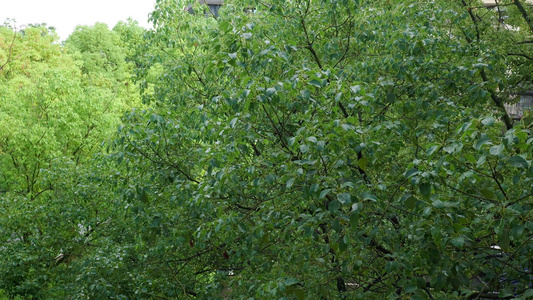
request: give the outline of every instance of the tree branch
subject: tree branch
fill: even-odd
[[[519,53],[507,53],[507,55],[514,56],[520,56],[525,58],[529,60],[533,60],[533,57],[531,57],[525,54]]]
[[[532,20],[521,2],[521,0],[514,0],[514,2],[522,16],[526,22],[530,29],[533,34],[533,20]]]

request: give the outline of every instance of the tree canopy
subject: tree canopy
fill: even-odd
[[[62,47],[49,42],[42,46],[28,37],[15,37],[17,48],[30,43],[38,55],[24,52],[34,65],[45,60],[51,76],[14,75],[23,64],[7,41],[14,33],[4,28],[0,66],[12,52],[13,59],[1,72],[2,103],[6,107],[17,105],[0,122],[12,135],[0,136],[0,161],[24,156],[29,165],[23,170],[2,168],[5,192],[1,202],[0,228],[0,288],[8,295],[32,298],[161,299],[189,298],[328,299],[524,299],[533,296],[532,143],[531,124],[511,119],[504,107],[532,88],[533,43],[532,8],[525,1],[498,0],[495,9],[487,10],[480,1],[248,0],[225,1],[217,17],[185,12],[186,1],[158,0],[151,18],[154,28],[143,35],[134,23],[120,23],[111,32],[105,24],[78,28]],[[26,172],[34,164],[55,187],[45,194],[15,192]],[[40,97],[59,106],[45,123],[29,115]],[[110,137],[117,110],[125,111],[113,140],[100,149],[97,142]],[[143,104],[131,100],[133,93],[127,92],[129,75],[136,79]],[[92,144],[82,163],[72,157],[72,148]],[[114,95],[121,101],[114,110],[105,108],[106,98],[98,95]],[[90,123],[102,129],[91,140],[83,135]],[[57,151],[72,158],[43,166]],[[15,134],[12,128],[30,129],[20,122],[32,122],[31,134]],[[33,146],[36,139],[51,149]],[[56,132],[52,142],[38,137],[51,135]],[[195,3],[194,12],[206,9]],[[37,42],[49,35],[36,35]],[[31,87],[18,92],[18,85]]]

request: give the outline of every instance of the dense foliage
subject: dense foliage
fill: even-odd
[[[0,151],[2,200],[0,204],[0,287],[9,297],[116,299],[142,298],[375,299],[526,299],[533,296],[532,137],[530,124],[512,120],[503,107],[533,86],[532,8],[522,1],[500,1],[497,8],[487,11],[479,1],[249,0],[226,1],[218,18],[185,12],[181,1],[159,0],[150,18],[155,27],[144,35],[133,23],[120,23],[111,31],[103,24],[78,28],[62,47],[51,42],[49,34],[18,35],[2,27],[0,63],[11,60],[1,71]],[[98,148],[118,122],[117,111],[126,111],[113,141]],[[137,81],[144,104],[138,104],[130,75]],[[19,70],[24,61],[41,73],[25,73]],[[48,100],[47,115],[34,108]],[[36,54],[13,55],[20,49],[33,49]]]
[[[57,271],[49,265],[62,250],[71,248],[63,243],[77,237],[79,228],[102,208],[88,202],[79,203],[81,195],[101,195],[101,192],[84,192],[85,185],[97,188],[97,184],[93,181],[89,184],[81,179],[100,167],[92,158],[100,149],[101,144],[112,137],[120,123],[120,117],[127,108],[141,103],[136,85],[128,85],[134,64],[126,60],[127,53],[133,51],[124,39],[143,35],[143,29],[133,22],[117,24],[117,31],[111,31],[103,24],[77,28],[63,47],[59,44],[55,33],[44,27],[28,27],[19,32],[7,26],[0,27],[0,189],[1,246],[0,288],[9,294],[33,297],[50,297],[48,288],[58,288],[54,281],[48,286],[49,276]],[[113,57],[113,69],[109,69],[109,62],[98,64],[94,53],[101,53],[102,60],[107,56]],[[107,196],[100,196],[97,201],[104,202]],[[90,42],[91,48],[82,48]]]

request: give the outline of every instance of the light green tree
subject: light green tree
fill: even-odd
[[[134,84],[99,82],[88,78],[99,78],[104,70],[95,69],[93,73],[83,72],[84,53],[58,44],[56,35],[49,32],[46,28],[34,27],[25,28],[23,34],[7,27],[0,27],[0,160],[0,205],[2,227],[0,231],[1,254],[0,289],[11,297],[19,296],[25,298],[62,298],[72,296],[64,293],[66,288],[76,276],[63,264],[84,253],[94,229],[109,226],[109,215],[100,213],[109,209],[108,199],[113,189],[101,190],[101,184],[88,180],[95,177],[113,174],[103,161],[92,159],[100,149],[100,145],[111,137],[120,123],[120,117],[130,104],[138,102],[139,96]],[[121,66],[123,80],[127,79],[125,72],[131,69],[124,60],[114,62]],[[116,53],[124,59],[126,53]]]
[[[57,36],[51,35],[43,28],[33,27],[25,28],[23,35],[6,27],[2,27],[2,37],[6,42],[15,36],[13,43],[4,43],[2,61],[10,61],[2,68],[0,82],[1,97],[0,108],[0,154],[2,164],[0,185],[3,190],[14,191],[33,199],[42,193],[54,188],[52,183],[41,180],[41,170],[46,169],[53,160],[67,158],[78,163],[91,155],[96,147],[111,134],[119,123],[119,118],[129,103],[134,103],[137,98],[135,86],[121,88],[127,92],[118,92],[115,86],[101,86],[88,83],[84,78],[95,74],[84,74],[82,69],[84,57],[78,53],[70,53],[56,43]]]

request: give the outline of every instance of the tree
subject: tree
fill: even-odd
[[[114,86],[116,81],[124,81],[128,76],[125,69],[125,52],[120,43],[120,38],[117,33],[110,30],[106,24],[102,23],[97,23],[93,26],[78,26],[65,42],[67,46],[81,52],[82,67],[82,71],[89,79],[97,82],[104,81],[100,84],[107,86]]]
[[[137,88],[133,85],[129,86],[124,84],[132,70],[127,68],[123,49],[118,46],[120,39],[112,40],[118,45],[110,44],[109,48],[115,49],[116,53],[108,55],[114,60],[106,64],[117,65],[117,70],[113,69],[117,77],[112,84],[99,84],[94,81],[90,82],[86,78],[100,78],[107,81],[109,77],[104,78],[104,70],[83,66],[88,64],[93,54],[75,52],[66,50],[56,43],[58,37],[43,27],[27,27],[22,34],[3,26],[3,37],[6,41],[14,37],[13,42],[4,44],[3,53],[6,62],[0,80],[0,88],[2,95],[0,127],[0,159],[3,163],[0,184],[2,190],[15,191],[32,199],[55,187],[49,182],[41,182],[41,170],[46,169],[53,160],[66,157],[78,163],[93,154],[96,146],[111,136],[119,122],[120,116],[125,109],[138,101]],[[81,43],[91,44],[75,32],[72,38]],[[94,33],[93,38],[97,39],[101,36]],[[109,35],[114,36],[110,30]]]
[[[149,42],[160,46],[155,58],[165,69],[152,99],[154,110],[132,112],[121,131],[118,158],[137,167],[124,175],[126,183],[136,182],[136,197],[128,201],[158,234],[146,238],[146,268],[163,268],[165,276],[158,282],[171,282],[186,295],[209,295],[231,291],[232,295],[263,297],[329,298],[340,295],[348,297],[400,297],[405,294],[414,298],[457,297],[505,297],[530,294],[531,213],[531,132],[513,124],[502,107],[516,87],[529,87],[528,73],[510,53],[515,46],[531,54],[529,45],[508,42],[523,37],[521,33],[498,29],[487,16],[497,17],[497,12],[483,11],[484,19],[472,10],[481,3],[438,1],[424,3],[409,1],[289,1],[233,2],[226,4],[217,20],[184,14],[174,1],[160,1],[152,16],[156,30]],[[255,14],[241,12],[244,5],[256,8]]]
[[[75,256],[83,254],[92,238],[91,233],[96,228],[105,228],[109,222],[109,215],[100,213],[109,209],[107,199],[112,190],[99,190],[100,185],[92,179],[98,170],[100,176],[105,176],[105,163],[100,159],[94,159],[102,143],[111,137],[120,122],[120,116],[129,104],[138,102],[137,87],[133,85],[119,89],[114,85],[99,85],[86,79],[92,76],[100,76],[98,69],[91,73],[82,73],[82,54],[65,48],[58,44],[56,35],[41,27],[28,27],[21,33],[6,27],[0,27],[0,62],[3,67],[0,74],[0,200],[1,219],[0,240],[0,289],[10,297],[41,298],[59,298],[70,297],[75,289],[65,289],[76,276],[65,265]],[[128,71],[125,60],[115,62],[121,65],[123,73]],[[125,79],[127,75],[116,73]]]
[[[33,291],[33,297],[64,296],[90,298],[206,298],[327,299],[332,298],[495,299],[531,297],[532,208],[531,130],[513,124],[502,105],[512,101],[516,89],[529,89],[530,81],[527,57],[511,55],[517,51],[531,57],[532,48],[524,31],[529,29],[517,3],[497,1],[510,12],[508,21],[517,31],[502,30],[498,10],[486,11],[479,1],[351,1],[309,0],[227,1],[217,19],[185,13],[181,1],[159,0],[151,17],[155,29],[145,35],[144,55],[136,57],[136,78],[145,90],[144,107],[126,113],[110,152],[89,163],[77,182],[68,182],[62,194],[53,195],[75,213],[63,214],[65,225],[57,234],[31,234],[37,250],[14,242],[1,251],[12,254],[26,250],[19,261],[29,257],[19,277],[0,272],[1,287],[13,295],[47,275],[52,281],[50,288]],[[57,209],[48,215],[30,214],[38,228],[46,228],[61,210]],[[60,263],[36,266],[39,257],[50,257],[70,244]],[[5,235],[22,225],[9,221]],[[81,224],[85,231],[68,229],[73,224]],[[52,288],[62,286],[62,295]]]

